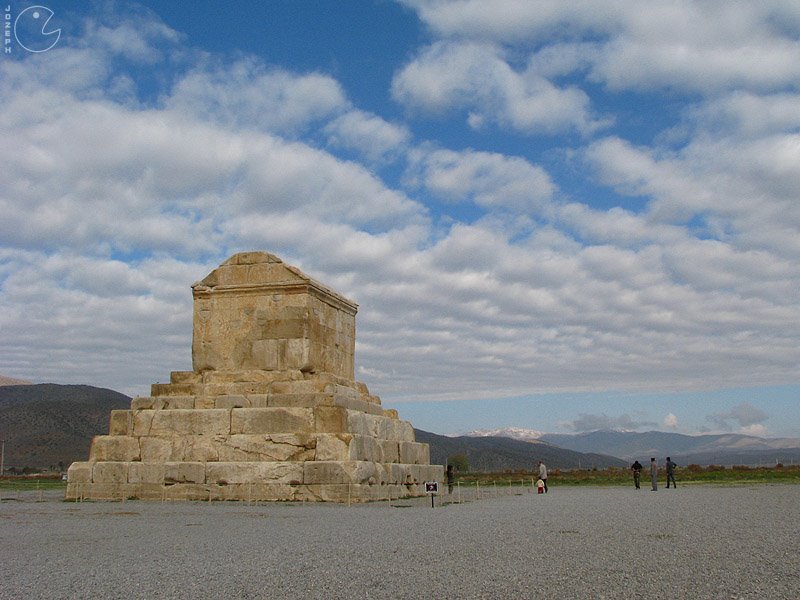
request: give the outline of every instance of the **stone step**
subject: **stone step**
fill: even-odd
[[[127,499],[136,499],[156,501],[184,501],[303,502],[307,501],[318,502],[360,503],[426,496],[423,482],[432,479],[423,479],[416,483],[412,481],[404,484],[319,484],[243,483],[210,484],[180,483],[162,484],[154,483],[68,483],[65,498],[70,501],[95,500],[123,501]]]
[[[353,460],[347,461],[337,461],[207,462],[187,462],[111,461],[98,462],[90,461],[73,463],[68,470],[68,485],[85,484],[85,492],[91,493],[91,484],[105,485],[124,484],[147,484],[170,485],[185,483],[217,485],[279,483],[296,486],[318,484],[396,485],[417,484],[425,481],[442,479],[443,467],[430,465],[392,464]]]
[[[380,440],[372,437],[345,433],[274,433],[270,434],[254,434],[159,436],[107,435],[97,436],[93,439],[89,456],[89,461],[129,461],[161,462],[180,461],[221,462],[232,461],[249,462],[268,461],[345,461],[350,460],[386,463],[425,464],[429,463],[429,449],[426,443]]]

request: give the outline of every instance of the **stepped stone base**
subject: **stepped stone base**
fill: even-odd
[[[192,287],[194,300],[192,356],[193,371],[172,372],[169,382],[152,384],[150,396],[133,399],[129,410],[115,410],[110,415],[109,434],[94,437],[88,461],[75,463],[68,469],[67,499],[169,499],[365,501],[423,495],[423,482],[443,478],[443,467],[430,465],[428,444],[417,443],[411,423],[399,420],[396,411],[382,409],[380,400],[354,379],[355,323],[357,305],[266,252],[245,252],[233,256]]]
[[[172,500],[322,501],[357,502],[424,496],[423,482],[443,479],[443,466],[429,464],[429,445],[416,442],[411,424],[398,419],[396,411],[381,408],[380,399],[370,394],[365,385],[328,374],[306,374],[296,372],[222,373],[173,373],[169,384],[153,384],[150,396],[133,398],[130,410],[112,410],[108,434],[94,437],[88,461],[72,463],[68,472],[67,499],[121,500],[128,498]]]

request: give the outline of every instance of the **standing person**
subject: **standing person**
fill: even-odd
[[[446,476],[448,488],[448,494],[452,494],[453,490],[454,482],[454,476],[453,465],[449,464],[448,463],[446,472]]]
[[[651,459],[650,471],[651,477],[652,491],[657,491],[657,473],[658,469],[656,460],[653,456]]]
[[[670,457],[666,457],[666,464],[667,482],[666,486],[668,490],[670,486],[670,481],[673,483],[673,489],[677,487],[674,475],[674,471],[676,467],[676,463],[672,462]]]
[[[542,461],[538,461],[538,467],[539,477],[544,483],[544,492],[547,493],[548,491],[547,481],[548,477],[547,470],[545,465]]]
[[[640,489],[640,482],[641,472],[643,468],[641,464],[637,459],[631,467],[633,474],[634,481],[635,485],[635,489]]]

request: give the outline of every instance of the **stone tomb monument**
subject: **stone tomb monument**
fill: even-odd
[[[133,398],[130,409],[111,411],[109,434],[93,438],[88,461],[72,463],[68,472],[67,499],[164,499],[365,501],[424,495],[423,481],[443,479],[443,467],[429,464],[429,445],[416,442],[411,423],[399,420],[395,410],[381,408],[380,398],[370,394],[365,384],[354,381],[355,318],[357,305],[270,254],[257,252],[236,254],[192,287],[194,300],[192,357],[193,372],[171,372],[170,383],[152,385],[151,396]]]

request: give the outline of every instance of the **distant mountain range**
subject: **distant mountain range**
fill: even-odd
[[[0,386],[0,439],[5,440],[5,468],[47,468],[51,466],[66,468],[72,462],[87,459],[91,440],[94,435],[108,434],[110,410],[129,408],[131,398],[112,390],[82,385],[33,384],[23,385]]]
[[[491,430],[490,435],[500,435],[515,439],[549,443],[559,447],[580,452],[594,452],[604,455],[615,456],[630,462],[655,457],[661,460],[668,455],[680,464],[721,464],[725,465],[740,464],[792,464],[800,462],[800,438],[763,438],[738,434],[688,435],[675,433],[654,431],[640,433],[604,430],[575,434],[555,434],[517,428]],[[465,434],[471,436],[487,436],[486,429]]]
[[[494,472],[510,470],[532,470],[541,459],[550,469],[603,468],[612,466],[621,467],[629,466],[627,462],[616,457],[590,452],[586,453],[563,448],[541,441],[524,441],[501,436],[443,436],[416,429],[417,441],[430,444],[431,462],[435,464],[445,464],[452,455],[466,455],[470,470],[486,472]]]

